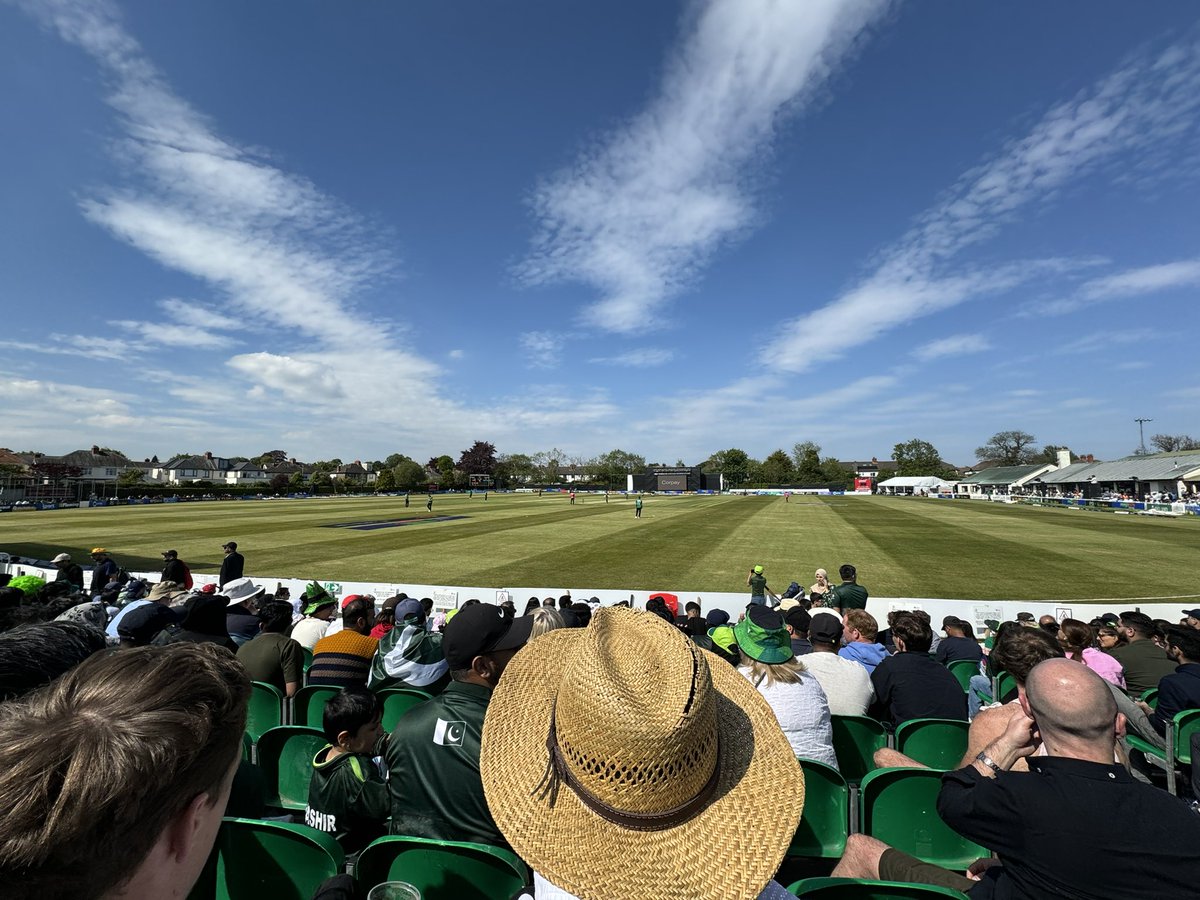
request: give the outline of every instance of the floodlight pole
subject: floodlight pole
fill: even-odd
[[[1135,418],[1135,420],[1139,425],[1139,453],[1146,456],[1147,452],[1144,441],[1144,423],[1153,422],[1153,418]]]

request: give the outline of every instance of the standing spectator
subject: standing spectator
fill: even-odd
[[[83,592],[83,572],[81,567],[73,562],[69,554],[64,552],[55,556],[52,561],[58,572],[54,582],[64,582],[70,585],[73,592]]]
[[[852,610],[845,615],[845,631],[846,643],[838,652],[839,656],[859,664],[870,674],[874,672],[875,668],[889,656],[887,649],[876,641],[877,631],[877,623],[873,616],[864,610]]]
[[[838,571],[843,582],[832,589],[831,606],[840,613],[844,613],[852,609],[864,609],[869,595],[868,590],[857,583],[857,574],[856,567],[850,564],[843,564]]]
[[[234,642],[240,647],[256,637],[259,632],[259,622],[257,606],[258,599],[264,594],[265,587],[255,585],[250,578],[239,578],[226,583],[222,592],[229,602],[226,614],[227,629]]]
[[[508,620],[495,605],[481,603],[463,607],[447,625],[443,645],[452,680],[441,695],[414,708],[400,720],[389,741],[386,758],[388,764],[392,833],[443,840],[467,841],[504,847],[508,845],[497,827],[485,799],[480,773],[480,749],[485,716],[491,697],[509,661],[529,639],[533,620],[528,616]]]
[[[1152,725],[1160,735],[1165,735],[1166,725],[1180,711],[1200,708],[1200,632],[1184,626],[1170,626],[1167,636],[1168,654],[1173,663],[1177,664],[1175,672],[1161,678],[1158,687],[1159,691],[1156,709],[1152,711],[1145,707]]]
[[[193,587],[193,580],[188,567],[183,561],[178,558],[177,550],[172,549],[163,552],[164,565],[160,580],[174,582],[182,585],[189,590]]]
[[[224,556],[221,566],[217,585],[223,590],[227,583],[243,577],[244,573],[244,556],[237,551],[237,542],[231,541],[223,545]]]
[[[337,606],[337,600],[314,581],[306,589],[302,601],[304,618],[293,626],[291,635],[303,648],[312,650],[320,639],[324,637],[329,628],[329,622]]]
[[[829,705],[820,683],[792,653],[789,634],[779,613],[764,606],[755,605],[748,608],[745,618],[735,626],[734,633],[741,656],[739,670],[770,705],[795,755],[838,768],[833,746]]]
[[[757,605],[766,605],[768,596],[778,603],[779,597],[768,587],[764,572],[764,567],[756,564],[749,572],[746,583],[751,592],[750,604]]]
[[[350,595],[342,599],[342,611],[343,629],[333,634],[327,634],[313,647],[313,660],[309,670],[308,683],[335,686],[366,686],[370,670],[379,642],[369,635],[374,624],[374,598],[357,595]]]
[[[935,718],[967,720],[967,701],[965,692],[955,676],[928,656],[933,634],[929,624],[912,614],[896,618],[893,630],[897,653],[879,663],[871,676],[877,699],[873,717],[897,727],[910,719]]]
[[[935,654],[935,660],[944,665],[960,660],[965,660],[977,663],[981,662],[983,656],[982,649],[977,641],[966,632],[971,626],[962,620],[953,617],[943,622],[943,626],[946,636],[940,641]]]
[[[98,597],[113,578],[119,574],[119,568],[114,560],[109,555],[106,549],[98,547],[91,550],[90,555],[93,562],[93,568],[89,594],[94,598]]]
[[[1093,629],[1084,622],[1070,618],[1064,618],[1059,625],[1057,638],[1067,657],[1083,663],[1109,682],[1122,688],[1126,686],[1121,664],[1111,656],[1093,647]]]
[[[304,656],[299,644],[284,634],[291,623],[293,611],[290,602],[271,600],[264,603],[258,614],[260,622],[260,634],[236,650],[238,659],[245,667],[253,680],[271,684],[289,697],[295,696],[303,681]]]
[[[812,651],[803,660],[806,669],[814,675],[824,690],[831,715],[865,716],[875,697],[870,677],[863,666],[839,656],[837,652],[843,635],[843,626],[836,616],[821,613],[813,618],[809,631]]]
[[[1154,640],[1155,629],[1151,618],[1139,611],[1121,612],[1118,631],[1124,635],[1128,642],[1126,646],[1111,651],[1111,655],[1122,665],[1127,689],[1135,698],[1151,688],[1158,687],[1160,679],[1175,672],[1176,665],[1167,654]]]

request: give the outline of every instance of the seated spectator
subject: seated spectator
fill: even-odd
[[[397,605],[395,615],[396,627],[378,642],[378,649],[372,662],[367,686],[374,691],[388,687],[412,687],[432,693],[439,693],[449,681],[448,666],[442,652],[443,634],[425,630],[425,614],[421,602],[410,598]]]
[[[1107,655],[1112,655],[1113,651],[1128,644],[1124,635],[1120,633],[1118,623],[1102,620],[1093,620],[1090,624],[1097,629],[1096,643],[1098,648]]]
[[[1200,631],[1184,626],[1170,626],[1167,635],[1167,654],[1177,666],[1174,673],[1163,677],[1160,682],[1156,709],[1149,713],[1150,723],[1160,735],[1165,735],[1166,723],[1172,720],[1176,714],[1183,710],[1200,709]]]
[[[685,618],[700,618],[702,614],[702,609],[701,604],[697,601],[688,601],[685,605]]]
[[[821,762],[836,768],[838,764],[833,748],[829,704],[819,681],[792,652],[790,635],[777,611],[763,605],[753,604],[748,607],[745,618],[735,626],[734,632],[741,655],[739,670],[765,699],[774,713],[796,756]]]
[[[1031,629],[1009,622],[1009,627],[1002,629],[991,656],[1013,677],[1017,685],[1017,694],[1009,703],[994,702],[973,716],[968,734],[968,747],[959,768],[969,765],[977,753],[1003,733],[1013,715],[1021,715],[1021,699],[1028,676],[1036,665],[1048,659],[1062,658],[1063,654],[1057,642],[1041,629]],[[893,749],[883,748],[874,753],[875,764],[880,767],[926,767]],[[1027,768],[1022,758],[1015,763],[1014,770],[1023,771]]]
[[[1121,613],[1118,631],[1123,634],[1128,642],[1126,646],[1110,651],[1111,655],[1122,665],[1127,689],[1133,696],[1138,697],[1147,690],[1157,687],[1163,677],[1174,673],[1176,666],[1163,648],[1153,641],[1156,630],[1150,617],[1140,612],[1130,611]]]
[[[258,615],[260,622],[260,634],[236,650],[237,657],[249,673],[252,680],[272,685],[289,697],[293,697],[303,683],[304,655],[299,644],[284,633],[291,623],[293,610],[290,602],[273,600],[263,603]]]
[[[781,611],[784,617],[784,622],[790,636],[792,653],[796,656],[808,655],[814,650],[809,638],[809,631],[812,620],[811,615],[801,606],[797,605],[785,611]],[[837,618],[834,616],[825,616],[829,618]]]
[[[876,642],[877,624],[873,616],[864,610],[850,610],[845,617],[845,644],[838,652],[839,656],[859,664],[870,674],[874,672],[877,665],[889,656],[888,652],[882,644]]]
[[[329,744],[317,753],[312,763],[313,769],[304,821],[309,827],[334,835],[348,854],[357,853],[373,840],[386,833],[386,822],[391,810],[387,783],[373,759],[384,734],[382,728],[382,706],[376,694],[363,687],[348,687],[329,699],[323,712],[323,731]]]
[[[815,599],[819,597],[823,599],[829,594],[834,586],[829,582],[827,570],[823,568],[819,568],[815,570],[815,582],[809,589],[808,593]]]
[[[183,644],[95,655],[42,690],[5,705],[0,727],[0,806],[4,811],[4,828],[0,830],[0,895],[7,900],[50,900],[54,898],[186,898],[210,854],[240,756],[250,688],[249,679],[232,655],[208,644]]]
[[[262,598],[266,586],[258,586],[248,577],[238,577],[227,581],[221,590],[221,594],[227,598],[229,603],[226,614],[226,627],[233,641],[240,647],[257,636],[259,632],[258,605]]]
[[[494,604],[477,604],[462,609],[447,625],[442,646],[453,678],[442,694],[414,708],[399,720],[387,747],[392,833],[444,840],[468,841],[504,847],[508,846],[494,821],[484,794],[479,772],[480,742],[489,701],[509,661],[531,636],[533,616],[507,619]],[[571,633],[586,635],[591,630],[569,629]]]
[[[697,649],[676,629],[644,613],[615,607],[598,610],[589,629],[559,631],[538,640],[512,661],[492,699],[486,723],[481,768],[488,803],[506,840],[534,871],[534,894],[540,898],[785,898],[789,896],[773,879],[794,833],[804,801],[800,769],[767,704],[738,673]],[[708,863],[695,855],[708,847],[724,849]]]
[[[375,618],[375,622],[369,635],[379,641],[395,627],[395,608],[407,597],[402,593],[384,601]]]
[[[337,605],[336,599],[313,581],[306,589],[301,602],[304,617],[292,627],[290,636],[306,649],[312,650],[320,639],[324,637],[329,628],[329,624]]]
[[[687,619],[686,623],[683,627],[683,630],[698,647],[713,652],[714,646],[711,638],[708,634],[708,628],[706,620],[697,616]]]
[[[585,602],[578,602],[573,604],[569,611],[573,614],[577,621],[577,627],[587,627],[590,622],[592,614],[592,610],[589,604]],[[704,622],[703,618],[698,621]],[[688,616],[689,620],[693,617]]]
[[[155,637],[168,627],[180,623],[181,613],[158,602],[152,602],[137,607],[122,618],[117,629],[120,647],[125,648],[151,645]]]
[[[120,626],[126,616],[136,610],[144,607],[151,603],[156,603],[168,608],[188,597],[190,593],[179,584],[172,582],[161,582],[151,588],[146,598],[135,600],[123,607],[109,623],[106,629],[106,634],[110,637],[118,637]],[[182,620],[182,614],[175,618],[176,623]],[[165,624],[174,624],[172,621]]]
[[[897,653],[879,663],[870,676],[877,697],[872,716],[894,727],[912,719],[935,718],[967,720],[967,697],[955,676],[928,655],[933,633],[928,623],[914,614],[897,618],[892,627]]]
[[[1200,630],[1200,609],[1190,609],[1182,611],[1185,617],[1181,624],[1196,630]]]
[[[891,628],[897,616],[912,613],[908,610],[892,610],[887,613],[886,620],[888,628],[878,631],[874,639],[884,646],[886,650],[889,654],[896,652],[894,644],[892,639]]]
[[[558,610],[548,607],[543,607],[534,610],[531,616],[533,621],[531,637],[536,637],[556,629],[566,627],[561,614]]]
[[[104,633],[92,626],[81,623],[55,621],[22,625],[0,633],[0,701],[11,700],[50,683],[94,654],[106,648],[107,644]]]
[[[1122,688],[1126,686],[1121,665],[1115,658],[1102,652],[1094,646],[1093,629],[1082,621],[1065,617],[1059,624],[1057,638],[1067,657],[1086,665],[1106,680]]]
[[[74,605],[57,616],[55,621],[72,622],[89,625],[104,631],[108,625],[108,613],[104,605],[99,602],[89,601]]]
[[[369,635],[374,623],[373,601],[359,595],[349,595],[342,600],[342,629],[336,633],[328,634],[316,644],[308,674],[308,683],[314,685],[347,686],[366,686],[379,641]]]
[[[728,625],[730,618],[729,613],[722,609],[711,609],[705,616],[706,623],[709,628],[713,628],[721,626]]]
[[[523,615],[529,615],[537,609],[541,607],[541,602],[535,597],[531,597],[527,602]]]
[[[238,649],[228,634],[225,623],[226,599],[220,595],[200,593],[192,596],[187,602],[184,608],[184,617],[180,625],[167,626],[151,643],[159,646],[174,643],[188,642],[193,643],[215,643],[235,653]]]
[[[70,586],[72,593],[82,593],[84,584],[82,567],[73,562],[69,554],[64,552],[57,555],[53,558],[52,563],[58,571],[54,581],[65,583]]]
[[[741,662],[741,655],[737,645],[733,627],[727,624],[708,628],[708,635],[713,645],[712,652],[736,668]]]
[[[937,811],[945,822],[963,836],[995,852],[999,860],[982,860],[970,868],[980,881],[917,860],[865,835],[852,834],[833,876],[930,883],[958,890],[973,898],[1070,897],[1082,900],[1149,898],[1180,900],[1196,896],[1195,847],[1200,846],[1200,818],[1167,792],[1135,781],[1124,767],[1112,762],[1112,747],[1123,726],[1109,686],[1089,668],[1061,658],[1039,663],[1028,676],[1020,714],[1013,715],[1003,733],[987,745],[968,766],[944,776]],[[1011,771],[1019,758],[1028,761],[1028,772]],[[1096,865],[1096,848],[1103,848],[1106,864]],[[1044,755],[1037,755],[1039,734]]]
[[[803,660],[805,667],[820,683],[825,693],[831,715],[865,716],[875,697],[870,677],[862,665],[839,656],[838,652],[844,627],[835,615],[818,615],[813,617],[809,632],[812,650]]]
[[[969,623],[952,616],[942,624],[946,637],[941,640],[935,654],[935,661],[944,665],[957,660],[965,660],[978,663],[982,661],[983,653],[979,644],[972,635],[968,635]]]

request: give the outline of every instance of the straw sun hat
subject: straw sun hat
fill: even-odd
[[[481,774],[488,804],[496,823],[517,854],[552,884],[585,900],[610,900],[614,897],[661,898],[756,898],[774,875],[798,825],[804,799],[803,773],[768,704],[735,668],[702,650],[659,616],[619,607],[598,610],[587,629],[557,629],[533,640],[512,659],[490,701],[482,737]]]

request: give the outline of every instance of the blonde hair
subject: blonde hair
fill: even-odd
[[[745,670],[752,685],[757,688],[765,681],[767,687],[777,684],[799,684],[802,680],[802,674],[808,670],[802,661],[794,656],[785,662],[776,664],[770,664],[748,657],[739,647],[740,659],[739,668]]]
[[[540,607],[531,613],[534,620],[531,631],[531,639],[553,630],[565,627],[565,623],[559,611],[550,607]]]

